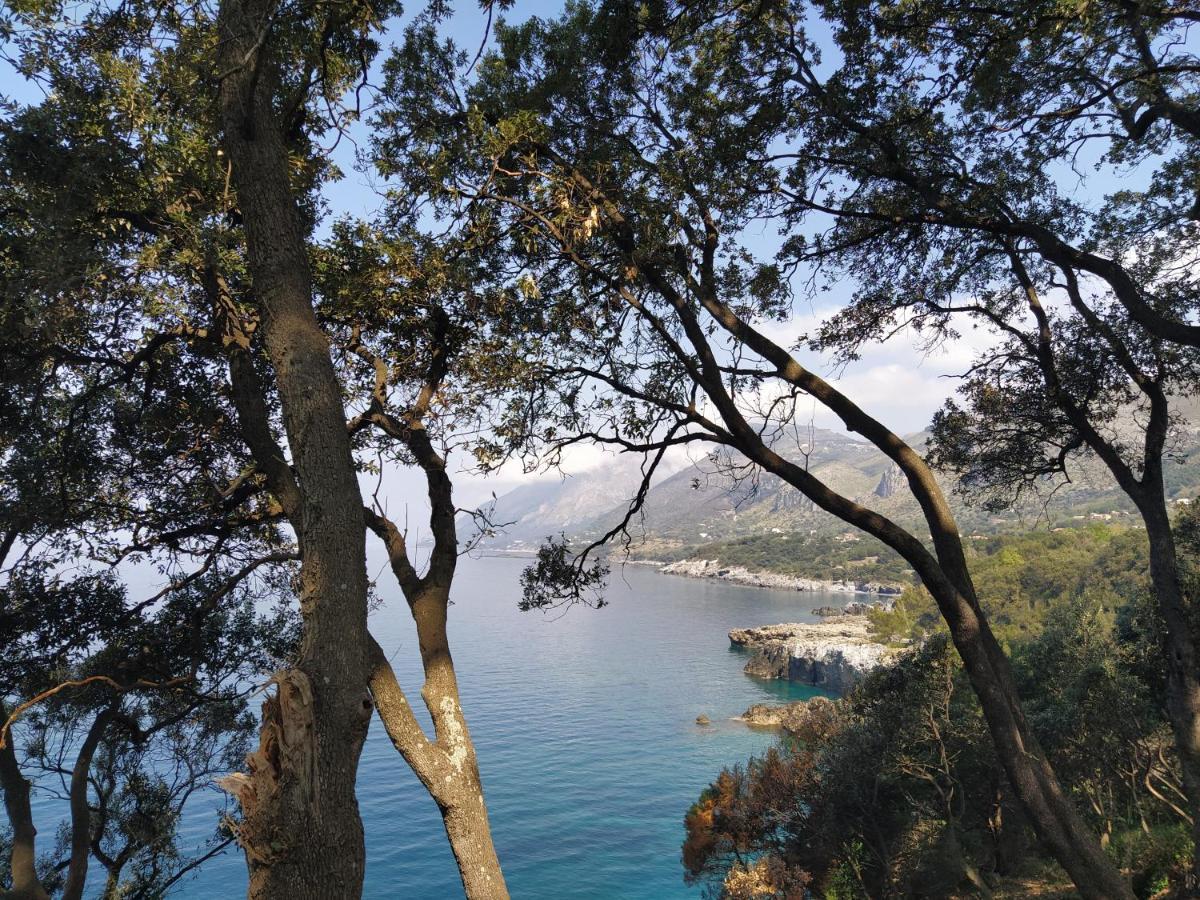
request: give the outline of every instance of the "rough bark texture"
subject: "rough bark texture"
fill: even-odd
[[[257,459],[297,534],[301,558],[300,604],[305,628],[297,671],[278,676],[280,689],[265,714],[263,742],[240,792],[253,790],[253,802],[237,833],[250,869],[250,898],[354,898],[361,893],[365,864],[363,834],[355,792],[356,769],[372,706],[367,690],[367,581],[362,513],[339,384],[331,359],[328,340],[315,319],[305,231],[289,177],[288,154],[273,106],[276,77],[269,55],[270,2],[225,0],[219,14],[220,111],[223,136],[247,238],[254,295],[261,314],[263,340],[275,375],[295,475],[277,465],[278,458]],[[241,423],[246,431],[264,423]]]
[[[6,813],[12,830],[12,843],[10,859],[11,877],[11,889],[0,892],[2,900],[48,900],[48,895],[38,879],[36,869],[36,834],[30,802],[30,784],[21,773],[10,733],[0,750],[0,788],[3,792]],[[0,721],[6,720],[8,715],[5,705],[0,702]]]
[[[436,737],[432,742],[423,733],[381,649],[375,644],[375,665],[372,672],[371,686],[380,718],[394,745],[435,799],[459,869],[466,897],[475,900],[503,900],[509,896],[492,839],[474,748],[457,697],[457,686],[440,677],[426,683],[421,694],[435,721]],[[449,680],[453,682],[452,666]]]
[[[367,524],[385,544],[392,569],[408,601],[416,627],[425,678],[421,693],[434,725],[434,740],[430,740],[421,729],[381,648],[372,641],[373,661],[370,684],[379,716],[393,744],[437,802],[468,900],[504,900],[508,894],[501,866],[493,844],[475,750],[461,705],[447,634],[449,591],[457,558],[457,550],[450,485],[440,457],[433,451],[418,422],[412,422],[403,433],[425,469],[430,488],[435,545],[428,574],[419,578],[410,563],[402,533],[386,517],[364,508]],[[383,422],[384,428],[394,428],[396,422]]]
[[[352,428],[374,428],[406,447],[425,475],[430,505],[430,528],[434,541],[427,573],[419,576],[408,555],[404,534],[383,513],[364,507],[366,525],[383,543],[394,575],[409,606],[416,627],[424,674],[422,697],[433,721],[435,734],[431,741],[421,729],[381,648],[372,641],[371,689],[380,718],[393,744],[436,800],[468,900],[500,900],[509,896],[492,839],[475,752],[461,705],[447,631],[449,595],[459,557],[452,485],[443,456],[435,449],[424,420],[447,372],[446,317],[435,310],[435,347],[429,358],[424,381],[413,404],[399,416],[387,411],[388,367],[355,339],[350,349],[376,371],[371,407],[351,424]]]

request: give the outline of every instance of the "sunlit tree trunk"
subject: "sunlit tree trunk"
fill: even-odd
[[[254,454],[296,533],[301,556],[300,593],[303,635],[297,667],[276,677],[277,694],[265,703],[260,748],[249,759],[250,773],[231,785],[243,808],[237,834],[250,868],[250,898],[354,898],[361,894],[365,865],[364,837],[355,791],[357,765],[373,706],[367,691],[367,581],[361,500],[351,453],[340,384],[331,361],[329,342],[314,313],[306,234],[290,180],[289,158],[274,105],[277,82],[269,37],[274,6],[269,2],[225,0],[218,16],[221,126],[247,239],[254,298],[260,312],[262,339],[274,372],[294,473],[259,448]],[[243,428],[263,429],[264,423],[243,423]]]

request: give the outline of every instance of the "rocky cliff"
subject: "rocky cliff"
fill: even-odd
[[[766,678],[782,678],[807,684],[837,693],[845,693],[873,670],[892,661],[898,652],[873,640],[868,631],[868,623],[866,617],[844,616],[832,621],[816,623],[791,623],[730,631],[729,636],[732,646],[750,651],[752,655],[745,667],[746,674]]]
[[[894,463],[883,472],[878,484],[875,489],[874,494],[881,498],[890,498],[902,491],[906,486],[906,479],[900,467]]]

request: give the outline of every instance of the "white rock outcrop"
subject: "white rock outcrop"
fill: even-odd
[[[744,567],[723,565],[719,560],[687,559],[665,565],[659,570],[663,573],[690,577],[719,579],[740,584],[784,590],[820,592],[883,594],[888,595],[902,593],[899,586],[849,580],[820,580],[796,577],[770,572],[748,570]]]
[[[838,693],[845,693],[872,671],[893,661],[899,652],[877,642],[869,635],[867,618],[859,616],[842,616],[835,620],[815,623],[791,623],[734,630],[728,633],[732,646],[752,651],[752,655],[745,667],[746,674],[766,678],[780,678],[807,684]]]

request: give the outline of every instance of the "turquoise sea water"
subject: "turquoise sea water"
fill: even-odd
[[[679,857],[684,812],[719,769],[765,749],[775,737],[729,720],[753,703],[798,699],[814,692],[800,686],[751,679],[741,672],[746,657],[728,647],[729,628],[811,619],[811,607],[843,603],[848,597],[765,590],[669,576],[636,566],[614,570],[608,593],[610,605],[600,610],[579,608],[550,616],[516,610],[523,559],[463,559],[453,594],[451,641],[469,723],[478,751],[495,840],[513,898],[698,898],[700,890],[683,885]],[[435,806],[394,750],[377,721],[372,724],[360,767],[359,796],[367,837],[366,898],[453,898],[463,896]],[[412,624],[401,601],[392,601],[372,616],[371,627],[387,651],[409,696],[419,708],[420,669]],[[237,898],[246,888],[244,862],[230,851],[208,863],[173,895],[186,898]],[[198,808],[188,817],[187,831],[198,838],[212,827],[214,812]],[[710,727],[694,724],[701,712],[712,719]]]

